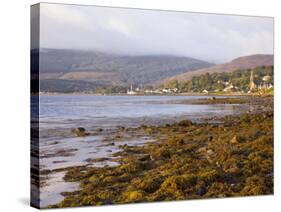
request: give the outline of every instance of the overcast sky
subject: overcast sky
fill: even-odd
[[[45,48],[91,49],[108,52],[133,55],[162,54],[185,56],[197,58],[213,62],[223,62],[228,61],[240,56],[255,54],[273,54],[273,18],[223,15],[179,12],[127,9],[86,6],[67,5],[55,4],[41,4],[40,10],[41,14],[40,19],[40,47]]]

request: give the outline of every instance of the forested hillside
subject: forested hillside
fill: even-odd
[[[232,72],[214,73],[210,74],[208,72],[199,76],[195,76],[190,80],[180,82],[177,80],[172,81],[159,87],[166,88],[178,88],[180,92],[201,92],[205,90],[210,92],[211,91],[215,91],[217,92],[222,91],[226,88],[232,86],[234,90],[246,92],[249,90],[250,80],[251,71],[253,71],[254,76],[254,80],[257,86],[261,86],[265,84],[269,85],[274,83],[273,72],[273,66],[263,66],[252,69],[240,70],[236,70]]]

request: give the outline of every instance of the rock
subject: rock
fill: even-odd
[[[55,145],[59,143],[58,141],[53,141],[55,142],[51,142],[50,145]]]
[[[230,141],[230,143],[234,144],[238,143],[237,138],[237,136],[234,136]]]
[[[110,200],[105,200],[103,203],[106,205],[110,205],[114,203]]]
[[[133,192],[128,192],[127,194],[127,198],[125,198],[129,201],[137,201],[142,199],[144,195],[144,192],[140,191],[131,191]]]
[[[237,167],[240,169],[244,167],[244,165],[242,161],[238,161],[237,163]]]
[[[101,128],[97,128],[96,131],[98,132],[102,132],[104,130]]]
[[[132,147],[126,144],[122,145],[119,145],[119,148],[123,149],[125,151],[129,151],[131,148]]]
[[[85,128],[81,127],[76,128],[72,129],[72,134],[73,132],[76,136],[80,137],[83,137],[88,135],[90,134],[86,132]]]
[[[210,150],[207,150],[206,155],[207,160],[212,161],[212,160],[214,157],[214,151],[212,149],[208,149]]]
[[[218,161],[215,163],[218,168],[222,168],[222,166]]]
[[[183,120],[177,123],[179,124],[176,125],[180,126],[185,127],[193,125],[192,124],[192,122],[188,120]]]
[[[114,136],[113,139],[121,139],[123,137],[119,134],[118,134]]]
[[[110,142],[108,143],[107,143],[101,146],[115,146],[115,143],[114,142]]]
[[[202,153],[206,152],[206,147],[202,147],[198,149],[199,154],[200,153]]]
[[[65,163],[67,161],[63,160],[61,161],[53,161],[54,164],[61,163]]]
[[[215,152],[211,149],[208,149],[210,150],[206,150],[208,151],[206,152],[208,156],[212,156],[214,153]]]
[[[81,127],[77,127],[79,128],[73,129],[79,132],[85,132],[86,131],[85,128]]]
[[[235,135],[230,141],[231,144],[235,144],[241,142],[243,140],[242,137]]]
[[[118,128],[117,126],[118,130],[123,130],[121,131],[125,130],[125,127],[124,126],[118,126]]]
[[[205,192],[207,191],[205,187],[200,187],[197,192],[197,195],[202,196],[207,193]]]
[[[140,161],[147,161],[151,160],[151,156],[149,154],[145,154],[141,156],[137,159]]]
[[[108,158],[102,157],[100,158],[89,158],[84,161],[91,163],[100,162],[108,161],[110,159]]]
[[[259,131],[255,132],[255,134],[253,136],[254,139],[256,139],[261,136],[265,134],[264,133]]]

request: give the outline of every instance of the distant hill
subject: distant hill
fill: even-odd
[[[165,55],[155,55],[133,56],[112,54],[94,51],[71,50],[61,49],[63,50],[53,49],[40,49],[40,78],[44,85],[41,89],[53,90],[51,86],[61,86],[56,84],[61,82],[65,84],[67,80],[72,80],[76,83],[80,81],[95,82],[88,85],[99,85],[103,84],[106,86],[110,85],[129,86],[131,83],[135,85],[146,84],[189,71],[205,68],[212,66],[214,64],[193,58]],[[34,54],[38,53],[38,50],[34,50],[30,53]],[[81,88],[80,83],[78,87]]]
[[[214,65],[214,66],[197,70],[192,71],[188,71],[185,73],[180,74],[155,82],[154,85],[159,85],[168,83],[176,80],[180,82],[191,80],[193,76],[198,76],[207,73],[216,73],[229,72],[240,69],[251,69],[262,66],[272,66],[274,62],[273,59],[273,55],[255,54],[257,55],[253,55],[241,57],[235,59],[230,62],[218,65]]]
[[[48,92],[67,93],[80,92],[84,92],[88,93],[91,92],[95,92],[95,89],[99,87],[106,86],[111,86],[105,83],[107,82],[100,81],[102,82],[91,82],[74,80],[52,79],[43,79],[45,80],[40,80],[40,91]]]

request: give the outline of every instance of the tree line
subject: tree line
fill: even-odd
[[[230,72],[217,73],[217,72],[211,74],[207,73],[197,76],[193,76],[191,80],[185,81],[181,81],[175,80],[165,84],[160,87],[163,88],[170,88],[168,89],[178,88],[180,92],[201,92],[204,90],[216,92],[223,91],[227,86],[232,85],[238,88],[242,91],[248,91],[249,89],[251,71],[253,71],[255,83],[258,85],[262,83],[264,76],[270,76],[266,83],[273,84],[274,81],[273,76],[273,66],[263,66],[252,69],[241,69]]]

